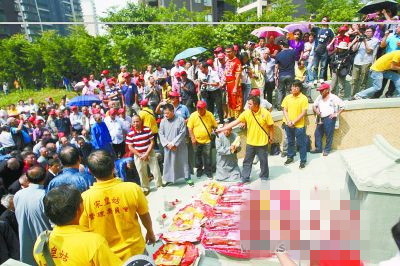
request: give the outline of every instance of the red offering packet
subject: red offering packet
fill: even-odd
[[[181,244],[177,243],[170,243],[162,245],[153,255],[153,258],[156,263],[157,266],[170,266],[172,265],[189,266],[193,264],[199,255],[198,249],[191,243],[190,242],[186,242]],[[180,250],[184,249],[185,251],[181,260],[174,260],[170,258],[174,256],[173,255],[168,253],[165,248],[167,245],[172,246],[178,250]],[[160,256],[164,257],[165,261],[169,261],[168,264],[161,264],[156,262],[160,260]]]

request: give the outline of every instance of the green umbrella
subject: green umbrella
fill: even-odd
[[[396,13],[398,4],[395,0],[372,0],[374,1],[369,1],[365,6],[358,11],[360,13],[365,14],[369,14],[385,9],[390,10],[393,12],[391,13]]]

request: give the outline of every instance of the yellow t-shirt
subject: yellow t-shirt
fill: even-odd
[[[123,182],[118,179],[114,178],[106,181],[96,181],[90,189],[82,193],[84,207],[84,211],[80,219],[80,224],[101,235],[106,239],[111,249],[123,262],[134,255],[142,254],[145,248],[145,244],[138,219],[138,215],[142,215],[148,213],[148,203],[141,189],[137,184],[129,182]]]
[[[88,232],[88,229],[77,225],[69,225],[65,226],[55,226],[50,235],[49,244],[50,255],[54,261],[55,265],[89,266],[100,265],[122,265],[122,261],[112,252],[104,238],[98,234],[90,232]],[[40,238],[38,238],[35,244],[33,253],[35,260],[39,266],[47,265],[44,254],[37,249],[40,247]]]
[[[386,71],[391,69],[391,64],[392,62],[399,63],[400,61],[400,50],[398,50],[386,54],[382,56],[378,59],[375,62],[371,67],[370,69],[375,71],[380,72]]]
[[[307,70],[305,66],[303,69],[299,69],[299,67],[296,67],[295,70],[295,79],[298,80],[303,81],[305,74],[306,70]]]
[[[166,87],[162,87],[162,93],[161,91],[162,97],[162,99],[168,99],[169,97],[169,93],[172,92],[172,88],[171,86],[167,84],[167,86]]]
[[[266,108],[260,107],[258,111],[253,116],[252,111],[248,109],[241,114],[238,118],[242,123],[246,123],[247,131],[247,144],[254,146],[264,146],[268,144],[268,137],[264,131],[260,127],[257,122],[263,127],[268,134],[270,134],[269,130],[269,126],[274,124],[271,114]],[[257,121],[253,118],[256,117]]]
[[[282,102],[281,106],[286,109],[290,120],[292,121],[296,119],[303,111],[308,109],[308,100],[306,96],[301,93],[296,97],[291,94],[287,95]],[[303,116],[295,125],[296,128],[303,128],[305,125],[305,116]],[[286,119],[284,119],[285,124],[286,123]]]
[[[157,134],[158,132],[158,128],[156,120],[154,114],[153,110],[152,110],[148,107],[144,107],[139,113],[139,117],[140,117],[144,126],[150,128],[152,132],[152,134]]]
[[[208,131],[208,133],[200,119],[200,116],[197,110],[190,115],[190,116],[187,123],[187,127],[193,130],[194,135],[197,142],[201,144],[206,144],[211,142],[210,138],[208,134],[209,132],[210,135],[212,132],[212,128],[216,128],[217,127],[217,123],[215,119],[215,118],[211,112],[207,111],[205,115],[201,117],[201,118],[206,126]]]

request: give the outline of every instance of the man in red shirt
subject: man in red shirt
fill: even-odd
[[[270,55],[272,58],[276,58],[275,57],[280,50],[280,46],[276,44],[275,45],[275,40],[274,36],[269,36],[268,41],[268,42],[265,46],[269,49],[270,53]]]
[[[147,168],[149,165],[150,170],[154,177],[156,182],[156,187],[159,188],[163,186],[163,183],[157,158],[155,153],[153,149],[154,147],[154,137],[152,133],[150,128],[143,126],[141,119],[137,114],[132,117],[132,126],[131,131],[127,134],[126,139],[126,144],[128,145],[129,151],[133,154],[135,165],[139,175],[143,191],[145,195],[148,195],[150,192],[149,180]]]
[[[242,95],[241,80],[241,73],[242,69],[240,60],[235,56],[233,46],[228,46],[225,50],[227,57],[225,68],[225,73],[226,87],[228,95],[228,117],[234,119],[238,118],[243,107]]]

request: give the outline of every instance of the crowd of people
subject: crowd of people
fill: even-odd
[[[4,242],[0,241],[0,263],[11,257],[29,264],[50,265],[48,260],[54,260],[57,265],[72,262],[84,265],[109,261],[108,265],[117,265],[134,255],[146,253],[145,242],[154,243],[155,238],[145,196],[151,192],[184,180],[190,187],[194,185],[191,175],[224,181],[249,182],[253,163],[260,162],[260,180],[269,179],[268,155],[272,145],[281,145],[276,143],[272,110],[282,110],[284,134],[281,155],[286,158],[285,165],[293,164],[298,148],[300,169],[306,167],[308,151],[326,156],[330,153],[337,118],[344,109],[344,84],[348,75],[352,75],[351,96],[355,99],[380,96],[386,80],[392,81],[387,95],[400,90],[400,76],[396,71],[400,69],[400,26],[367,26],[354,24],[340,27],[336,36],[326,23],[319,28],[310,25],[311,34],[295,29],[293,36],[260,38],[258,43],[248,42],[242,48],[237,45],[216,48],[212,59],[200,59],[193,55],[188,62],[179,59],[170,70],[158,65],[149,65],[143,74],[135,69],[129,73],[126,66],[121,66],[119,73],[112,76],[109,70],[102,71],[98,81],[94,73],[74,86],[78,94],[99,96],[91,105],[70,104],[66,96],[57,104],[51,96],[36,104],[33,99],[20,100],[17,105],[11,104],[7,110],[0,110],[0,186],[1,204],[0,228]],[[306,133],[306,115],[310,103],[316,115],[315,149],[310,150]],[[238,165],[237,153],[241,150],[240,138],[231,129],[238,126],[246,130],[245,156],[241,171]],[[314,87],[321,94],[312,100],[310,91]],[[139,218],[147,231],[144,240],[139,225]],[[374,85],[367,89],[369,68]],[[381,14],[392,20],[390,12],[384,10]],[[66,78],[63,82],[68,90],[72,86]],[[325,134],[326,146],[321,143]],[[328,22],[330,18],[324,17],[322,22]],[[332,81],[327,83],[328,75],[332,77]],[[211,154],[215,148],[216,160]],[[91,234],[81,226],[91,229]],[[154,179],[154,189],[150,184]]]

